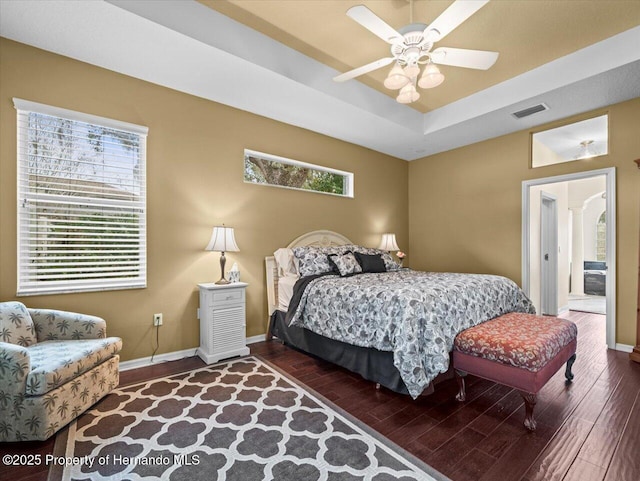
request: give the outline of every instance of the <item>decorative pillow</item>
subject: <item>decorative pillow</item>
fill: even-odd
[[[331,254],[342,254],[349,250],[349,246],[331,246],[325,247],[309,246],[293,247],[293,252],[295,257],[298,261],[298,273],[302,277],[330,272],[333,270],[333,266],[330,264],[327,256]]]
[[[274,255],[278,268],[278,276],[283,277],[298,277],[298,272],[295,260],[292,249],[286,248],[281,248],[275,251]]]
[[[363,247],[364,246],[353,246],[353,251],[354,253],[358,252],[363,254],[372,255],[380,255],[385,265],[386,271],[392,272],[393,271],[397,271],[401,269],[401,266],[396,262],[394,260],[392,256],[389,252],[380,249]]]
[[[37,343],[35,328],[33,321],[27,309],[21,302],[6,302],[0,303],[0,341],[27,347]]]
[[[354,255],[361,267],[363,272],[368,273],[366,272],[372,273],[387,272],[385,264],[380,254],[375,254],[371,255],[358,252],[357,251]]]
[[[349,251],[342,255],[338,254],[332,254],[328,255],[329,262],[335,266],[341,277],[354,274],[361,273],[362,269],[360,265],[356,259],[353,253]]]

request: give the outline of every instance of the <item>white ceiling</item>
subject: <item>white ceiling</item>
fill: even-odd
[[[597,117],[570,124],[536,133],[533,136],[534,140],[541,143],[554,152],[560,157],[566,160],[572,160],[583,152],[581,148],[581,142],[591,141],[590,152],[600,155],[608,153],[608,115],[602,115]]]
[[[425,114],[397,103],[391,98],[359,82],[336,84],[331,80],[338,72],[193,0],[50,0],[45,2],[34,0],[11,1],[0,0],[0,35],[4,37],[157,84],[301,127],[407,160],[411,160],[541,124],[640,96],[640,26],[636,27]],[[549,110],[518,120],[511,113],[541,102],[548,104]]]

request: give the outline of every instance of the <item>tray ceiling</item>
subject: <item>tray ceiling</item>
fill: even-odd
[[[217,0],[91,0],[80,2],[73,0],[0,1],[0,36],[173,89],[337,138],[406,160],[411,160],[542,124],[640,96],[640,2],[623,0],[493,0],[442,41],[443,46],[500,51],[500,59],[489,72],[443,66],[446,81],[412,106],[399,105],[381,84],[387,69],[339,85],[331,80],[336,74],[388,55],[388,46],[344,14],[349,7],[362,2],[396,29],[409,22],[409,9],[406,0],[271,0],[226,2]],[[430,22],[452,2],[415,0],[414,21]],[[544,102],[550,109],[518,120],[511,113]]]
[[[443,84],[431,90],[420,90],[422,98],[409,106],[423,113],[431,111],[495,85],[547,63],[634,27],[640,23],[640,1],[576,0],[494,0],[487,4],[433,47],[443,46],[493,51],[501,53],[497,63],[487,71],[441,66],[445,79]],[[347,71],[390,55],[389,45],[346,16],[347,8],[362,3],[394,28],[398,29],[410,23],[410,4],[408,0],[299,0],[293,1],[271,0],[200,0],[201,3],[339,71]],[[413,0],[413,21],[428,24],[434,20],[451,4],[453,0]],[[382,85],[391,65],[351,81],[359,81],[393,98],[398,94],[386,88]]]

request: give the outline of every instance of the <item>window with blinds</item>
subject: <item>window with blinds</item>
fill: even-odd
[[[27,295],[146,287],[146,139],[148,128],[22,100],[13,99],[17,111],[18,141],[18,295]]]

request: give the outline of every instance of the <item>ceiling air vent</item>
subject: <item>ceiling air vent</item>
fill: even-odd
[[[512,113],[512,115],[519,119],[532,115],[536,113],[544,111],[550,109],[547,105],[541,102],[540,104]]]

